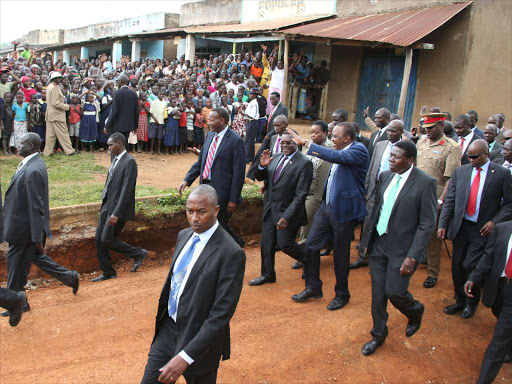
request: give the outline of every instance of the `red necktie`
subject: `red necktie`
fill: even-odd
[[[461,137],[461,141],[460,146],[462,152],[463,150],[465,138],[463,137]]]
[[[477,173],[475,177],[471,186],[470,194],[467,206],[467,213],[469,216],[473,216],[475,214],[476,210],[477,198],[479,189],[481,168],[477,168]]]
[[[218,134],[216,134],[214,139],[210,146],[207,159],[205,165],[202,176],[203,180],[206,180],[210,174],[211,167],[213,162],[216,149],[219,138]]]
[[[506,278],[512,279],[512,248],[511,250],[508,261],[505,268],[505,275],[508,277]]]

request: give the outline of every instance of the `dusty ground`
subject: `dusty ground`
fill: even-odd
[[[394,383],[463,384],[476,382],[482,357],[496,322],[489,310],[481,306],[473,319],[467,321],[442,314],[443,307],[452,302],[452,289],[448,257],[444,254],[440,281],[435,289],[427,290],[421,287],[427,272],[421,266],[411,281],[411,292],[427,306],[422,329],[410,339],[405,337],[406,319],[389,304],[389,337],[375,355],[368,357],[361,356],[361,347],[370,337],[370,277],[367,269],[356,270],[350,274],[351,301],[343,310],[328,312],[326,306],[332,297],[334,282],[332,260],[329,256],[322,259],[322,276],[324,280],[324,299],[300,305],[291,301],[290,296],[304,288],[299,272],[291,269],[292,259],[278,252],[276,263],[278,283],[258,287],[248,287],[247,281],[259,275],[260,259],[258,247],[248,247],[244,290],[232,323],[232,359],[221,364],[218,382],[228,384],[255,384]],[[140,383],[153,333],[158,298],[171,261],[163,258],[147,260],[136,274],[128,273],[131,263],[127,261],[118,265],[119,278],[101,283],[89,282],[96,274],[83,276],[79,293],[74,297],[69,289],[54,282],[49,287],[27,292],[33,310],[26,314],[18,327],[10,328],[5,318],[0,318],[0,384],[104,384],[132,384]],[[192,154],[179,157],[136,155],[140,167],[138,183],[158,187],[177,187],[195,158]],[[512,383],[512,365],[502,367],[497,383]],[[98,161],[108,165],[108,156],[99,154]],[[309,124],[295,127],[304,134]],[[356,251],[353,247],[352,258],[356,259]]]

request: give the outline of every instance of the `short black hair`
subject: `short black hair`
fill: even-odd
[[[404,150],[405,154],[407,158],[412,158],[416,159],[417,155],[417,150],[416,146],[413,142],[406,140],[402,141],[399,141],[393,145],[393,146],[401,149]]]
[[[126,140],[125,135],[119,132],[115,132],[108,138],[111,139],[113,142],[118,143],[122,143],[123,146],[126,147]]]
[[[470,115],[470,114],[475,116],[478,121],[478,113],[474,110],[470,110],[465,114],[469,115]]]
[[[356,132],[355,128],[351,123],[347,122],[342,122],[338,124],[337,125],[337,126],[341,126],[343,127],[343,131],[345,135],[350,136],[352,140],[354,140],[356,136]]]
[[[443,112],[446,116],[446,120],[450,121],[452,120],[452,116],[450,112]]]
[[[333,113],[339,114],[341,119],[342,118],[345,121],[349,120],[348,119],[348,112],[344,109],[340,108],[334,111],[336,112]]]
[[[273,92],[270,94],[280,99],[280,97],[281,97],[279,92]]]
[[[313,123],[313,126],[317,125],[321,127],[321,128],[324,133],[328,133],[328,124],[323,120],[318,120]]]
[[[466,114],[462,114],[464,115],[459,115],[456,119],[455,121],[461,121],[468,125],[470,125],[470,123],[469,116]]]
[[[218,114],[224,121],[227,125],[229,122],[229,115],[227,111],[223,108],[214,108],[212,112],[214,112]]]
[[[357,136],[360,133],[361,129],[358,123],[354,122],[352,122],[352,124],[354,127],[356,131]]]

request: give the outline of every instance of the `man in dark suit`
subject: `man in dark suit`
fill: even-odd
[[[126,75],[122,74],[118,77],[119,89],[115,94],[113,99],[111,112],[105,125],[105,134],[112,135],[113,133],[120,132],[125,136],[126,142],[128,142],[128,137],[130,132],[135,132],[137,128],[139,115],[138,106],[138,99],[137,94],[128,87],[129,79]]]
[[[355,142],[355,129],[352,124],[345,122],[336,126],[333,130],[332,140],[335,146],[334,150],[312,143],[294,134],[296,142],[309,148],[308,154],[318,157],[331,163],[330,171],[325,185],[323,202],[316,214],[306,242],[306,260],[305,267],[306,287],[304,291],[292,296],[293,301],[304,302],[311,298],[322,298],[322,282],[320,278],[320,251],[334,238],[334,267],[336,279],[335,296],[328,306],[329,311],[343,308],[348,303],[350,296],[348,285],[348,281],[350,257],[350,245],[356,224],[368,214],[365,205],[365,191],[364,184],[369,162],[368,152],[363,144]]]
[[[467,151],[470,145],[475,141],[483,137],[479,136],[471,130],[470,121],[468,115],[461,115],[456,118],[454,125],[454,128],[458,137],[458,143],[461,149],[462,154],[461,161],[461,165],[469,164],[469,160],[467,156]]]
[[[5,197],[3,239],[10,244],[6,255],[7,277],[7,288],[17,292],[24,291],[31,262],[45,272],[73,289],[73,294],[77,293],[79,286],[79,276],[77,272],[65,269],[46,255],[44,247],[47,236],[51,238],[49,215],[48,178],[46,165],[39,154],[41,143],[39,135],[32,133],[28,133],[22,136],[18,154],[24,158],[21,162],[7,189]],[[27,302],[22,311],[26,312],[31,309]],[[9,317],[9,310],[1,314]]]
[[[498,164],[501,165],[504,163],[504,160],[502,152],[503,146],[497,142],[498,127],[493,124],[488,124],[485,128],[483,133],[483,137],[487,142],[489,146],[489,160]]]
[[[199,175],[200,184],[209,184],[214,188],[218,196],[220,209],[218,220],[220,224],[234,239],[243,249],[245,241],[233,231],[229,225],[229,221],[234,211],[241,200],[241,193],[244,182],[245,165],[246,155],[242,139],[228,127],[229,116],[224,108],[216,108],[210,113],[209,124],[211,129],[206,138],[205,143],[198,155],[198,159],[191,167],[179,188],[180,195],[186,187],[191,185]]]
[[[0,307],[4,308],[8,310],[10,315],[9,324],[14,327],[20,322],[23,312],[23,308],[26,303],[26,295],[24,291],[17,292],[6,288],[0,288]],[[3,214],[2,197],[1,186],[0,188],[0,243],[3,242]]]
[[[270,96],[270,100],[272,108],[267,121],[268,121],[266,130],[266,134],[258,151],[255,156],[255,158],[249,169],[246,177],[254,181],[255,179],[255,173],[258,167],[259,163],[259,159],[263,151],[270,148],[270,140],[276,133],[274,129],[274,122],[276,118],[281,115],[288,118],[288,111],[287,107],[283,105],[280,101],[280,96],[278,92],[273,92]]]
[[[389,110],[385,108],[380,108],[382,109],[377,110],[375,114],[374,120],[375,124],[378,129],[371,134],[370,141],[368,150],[370,158],[372,156],[376,143],[381,141],[388,140],[387,131],[387,127],[390,121],[390,115],[391,115]]]
[[[455,169],[451,179],[441,212],[438,227],[438,237],[442,239],[448,238],[453,241],[452,274],[456,303],[448,306],[444,310],[445,314],[453,315],[462,311],[461,315],[465,320],[474,316],[480,300],[480,289],[476,284],[473,288],[473,298],[468,299],[464,292],[464,284],[478,263],[495,225],[510,219],[512,215],[512,177],[509,171],[503,167],[489,161],[488,156],[488,146],[484,139],[478,139],[469,146],[466,155],[471,163]]]
[[[466,114],[468,115],[470,122],[470,127],[473,132],[481,138],[483,137],[483,131],[478,128],[476,124],[477,124],[478,120],[478,113],[474,110],[469,110]]]
[[[110,152],[113,157],[108,173],[104,188],[101,194],[102,202],[96,233],[96,245],[100,267],[103,272],[99,277],[92,279],[93,283],[118,277],[116,271],[112,265],[110,250],[113,250],[127,257],[133,258],[134,262],[131,272],[135,272],[139,268],[147,254],[145,249],[133,246],[121,240],[119,236],[127,221],[135,219],[135,193],[137,174],[137,165],[135,159],[127,153],[125,137],[122,133],[116,132],[109,137],[107,144]]]
[[[512,220],[497,225],[487,244],[482,257],[466,283],[464,289],[467,296],[473,298],[472,290],[475,284],[480,285],[485,284],[482,301],[485,306],[491,308],[493,313],[498,319],[493,337],[485,352],[479,377],[477,384],[489,384],[494,381],[503,363],[511,361],[512,343]]]
[[[182,374],[188,384],[214,384],[216,380],[220,359],[226,360],[230,358],[230,332],[229,323],[236,309],[242,289],[246,258],[245,254],[231,237],[219,224],[217,216],[220,209],[215,191],[210,185],[200,185],[192,191],[187,200],[186,213],[191,228],[183,229],[179,234],[172,263],[159,300],[154,339],[149,353],[142,384],[175,383]]]
[[[276,282],[275,265],[275,246],[299,262],[303,262],[305,258],[305,253],[302,247],[296,243],[297,234],[300,227],[307,224],[305,202],[313,177],[313,163],[299,151],[292,135],[284,133],[281,137],[280,145],[282,152],[271,158],[270,150],[266,150],[260,157],[260,165],[256,174],[257,181],[267,181],[267,190],[265,198],[262,221],[261,254],[261,276],[248,283],[253,286]]]
[[[416,147],[411,141],[399,141],[392,148],[389,163],[390,171],[382,172],[376,187],[376,200],[369,226],[371,233],[367,244],[360,244],[368,248],[372,286],[372,309],[373,327],[371,331],[372,340],[365,344],[362,350],[363,355],[367,356],[375,352],[378,347],[383,344],[388,334],[387,323],[387,301],[390,300],[394,306],[408,318],[405,336],[410,337],[418,331],[421,325],[424,307],[419,301],[415,300],[408,290],[410,280],[420,259],[424,257],[431,235],[435,228],[437,213],[437,189],[436,180],[413,166],[417,153]]]
[[[361,130],[359,124],[355,122],[352,122],[356,130],[356,140],[354,141],[361,142],[367,149],[369,148],[370,140],[369,138],[361,134]]]

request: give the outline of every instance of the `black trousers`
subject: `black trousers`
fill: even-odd
[[[7,288],[16,291],[22,291],[27,282],[27,278],[30,271],[31,263],[35,264],[40,269],[54,278],[66,285],[70,286],[74,283],[73,272],[59,265],[47,255],[40,252],[35,243],[30,243],[20,244],[10,244],[6,255],[7,277]]]
[[[232,214],[227,212],[227,208],[228,207],[225,206],[221,207],[217,217],[218,222],[242,248],[245,246],[245,241],[237,234],[234,231],[230,226],[229,223],[230,217],[231,219]]]
[[[16,303],[17,301],[17,292],[9,289],[4,288],[0,288],[0,307],[10,310]]]
[[[175,356],[182,351],[176,351],[177,329],[175,321],[166,314],[161,322],[158,334],[149,351],[147,364],[141,384],[160,384],[158,378],[162,372],[158,371],[163,367]],[[217,369],[205,375],[198,376],[187,373],[188,368],[183,375],[188,384],[215,384],[217,377]]]
[[[481,297],[480,288],[476,285],[472,288],[473,298],[468,298],[464,291],[464,285],[472,271],[476,268],[489,238],[480,235],[481,225],[467,220],[463,220],[460,228],[453,242],[452,275],[456,302],[460,304],[465,304],[478,305]]]
[[[258,120],[247,120],[246,124],[245,149],[246,155],[246,161],[249,162],[253,161],[255,154],[255,142],[259,127]]]
[[[102,209],[100,215],[96,231],[96,245],[100,267],[106,277],[116,275],[116,271],[112,265],[110,250],[113,250],[127,257],[133,258],[137,258],[141,257],[143,253],[143,249],[138,247],[134,247],[118,238],[126,223],[127,222],[119,220],[115,226],[112,226],[109,222],[109,217],[107,210]]]
[[[306,243],[306,260],[304,269],[306,280],[306,287],[318,291],[322,291],[322,282],[320,279],[320,251],[324,249],[334,238],[333,247],[334,267],[336,279],[335,291],[335,295],[348,300],[350,296],[348,285],[349,268],[350,260],[350,246],[353,236],[354,230],[357,224],[356,220],[344,223],[337,222],[330,208],[323,202],[315,216]]]
[[[369,255],[369,261],[372,286],[372,299],[371,308],[373,323],[373,327],[370,333],[374,339],[383,341],[388,336],[387,322],[388,318],[387,307],[388,298],[396,308],[409,319],[414,320],[419,316],[419,311],[421,308],[421,303],[413,298],[412,294],[408,290],[410,279],[412,275],[406,276],[400,275],[400,267],[392,266],[390,262],[389,257],[386,253],[386,234],[376,238]]]
[[[477,384],[489,384],[493,382],[502,366],[506,355],[512,351],[512,282],[502,278],[500,282],[501,300],[501,312],[499,313],[496,327],[494,331],[493,337],[486,350],[483,359],[480,373]]]
[[[275,245],[277,244],[279,249],[296,260],[303,262],[305,259],[305,253],[303,247],[299,246],[296,242],[297,233],[301,226],[296,224],[292,220],[287,228],[282,230],[277,230],[276,226],[273,222],[269,211],[262,219],[261,253],[261,272],[262,276],[271,277],[275,277]]]

